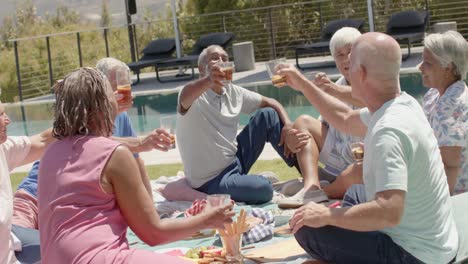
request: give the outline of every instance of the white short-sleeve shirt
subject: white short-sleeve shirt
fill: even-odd
[[[448,146],[462,147],[461,160],[461,169],[457,178],[457,183],[455,186],[455,193],[462,193],[468,191],[468,89],[466,85],[463,81],[458,81],[447,88],[444,94],[441,97],[438,90],[433,88],[428,91],[424,97],[424,111],[438,141],[439,147]]]
[[[178,113],[177,118],[177,123],[176,138],[178,147],[184,167],[185,174],[190,185],[194,188],[198,188],[218,175],[228,166],[235,161],[237,149],[237,143],[236,138],[239,125],[239,118],[241,113],[250,114],[254,111],[259,108],[262,98],[260,94],[250,91],[246,89],[232,84],[228,84],[223,88],[223,92],[219,95],[210,89],[205,92],[196,99],[185,113]]]
[[[419,103],[412,97],[403,93],[396,98],[387,102],[375,112],[371,114],[367,108],[361,110],[361,119],[368,127],[364,145],[363,178],[368,201],[374,200],[376,193],[388,190],[401,190],[405,192],[404,211],[401,221],[397,226],[381,230],[392,238],[394,242],[425,263],[447,263],[455,257],[458,247],[458,235],[453,217],[449,191],[446,177],[437,141]]]
[[[28,137],[8,137],[6,141],[0,145],[0,263],[7,263],[5,264],[17,263],[13,248],[13,240],[10,234],[11,228],[11,221],[13,209],[13,197],[10,178],[10,172],[24,160],[29,152],[31,143]]]
[[[354,142],[360,142],[364,139],[361,137],[354,136],[343,133],[332,126],[333,125],[328,124],[328,130],[324,144],[320,152],[319,156],[319,160],[324,166],[322,169],[330,175],[337,176],[343,171],[351,164],[354,162],[350,144]],[[341,76],[335,83],[339,85],[348,85],[348,84],[344,76]],[[346,104],[353,109],[357,109],[360,108],[347,103]],[[323,118],[319,115],[319,119],[323,122]]]

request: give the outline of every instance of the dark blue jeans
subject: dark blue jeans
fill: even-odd
[[[15,255],[18,261],[23,264],[30,264],[39,262],[41,258],[40,255],[40,244],[39,231],[35,229],[26,228],[16,225],[12,225],[12,231],[15,235],[22,243],[22,251],[15,251]]]
[[[422,264],[423,262],[413,256],[398,245],[387,235],[381,232],[376,231],[372,232],[361,232],[353,231],[332,226],[327,226],[319,228],[313,228],[305,226],[300,229],[295,235],[296,240],[306,252],[316,259],[330,263],[409,263]],[[364,185],[353,185],[347,191],[344,198],[343,205],[350,206],[365,202],[366,203]]]
[[[266,178],[258,175],[249,175],[248,173],[252,166],[256,161],[262,152],[266,142],[270,142],[279,155],[284,159],[289,166],[297,165],[296,158],[284,158],[284,147],[279,145],[283,125],[276,111],[271,108],[264,108],[257,111],[251,118],[246,126],[237,137],[238,149],[236,155],[236,160],[215,178],[201,186],[196,190],[209,194],[230,194],[232,199],[238,202],[244,202],[248,204],[262,204],[268,202],[272,199],[273,191],[271,184]]]

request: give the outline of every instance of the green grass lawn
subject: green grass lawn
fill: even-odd
[[[255,163],[250,172],[252,174],[264,171],[271,171],[277,174],[280,180],[287,180],[299,177],[300,175],[294,167],[290,168],[280,159],[275,159],[273,160],[260,160]],[[153,165],[146,167],[148,174],[151,179],[156,179],[162,176],[172,176],[176,175],[178,171],[183,170],[182,163],[176,164]],[[15,190],[18,185],[25,176],[27,176],[27,173],[15,173],[11,175],[11,179],[13,190]]]

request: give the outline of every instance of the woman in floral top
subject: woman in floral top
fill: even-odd
[[[431,34],[424,39],[423,61],[419,68],[422,73],[424,86],[428,87],[432,87],[424,97],[424,110],[433,130],[438,142],[447,177],[451,194],[456,194],[468,191],[468,88],[464,81],[468,68],[468,44],[462,35],[454,31],[449,31],[442,34]]]

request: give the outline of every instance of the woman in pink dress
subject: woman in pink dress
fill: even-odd
[[[67,75],[56,87],[55,118],[53,128],[54,136],[59,140],[50,146],[41,160],[38,193],[39,223],[42,263],[186,263],[180,259],[143,250],[130,249],[126,237],[127,226],[131,228],[141,240],[152,246],[188,237],[200,229],[222,227],[224,223],[230,222],[233,215],[230,205],[206,210],[202,214],[186,219],[161,220],[155,209],[148,190],[143,183],[148,179],[142,178],[132,154],[127,148],[108,138],[112,134],[113,124],[117,110],[117,104],[109,83],[98,71],[90,68],[80,68]]]

